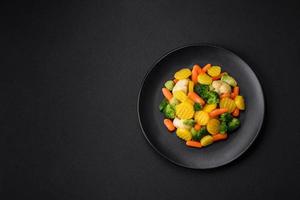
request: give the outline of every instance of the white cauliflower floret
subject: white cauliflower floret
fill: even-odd
[[[219,80],[215,81],[213,81],[212,84],[213,90],[219,94],[228,93],[232,92],[231,91],[231,89],[230,85],[223,81]]]
[[[180,120],[179,118],[175,118],[173,121],[173,125],[177,128],[190,129],[191,129],[191,126],[187,125],[182,122],[185,120]]]
[[[182,91],[186,93],[187,93],[188,83],[189,82],[188,79],[181,79],[183,80],[179,80],[175,85],[172,91],[174,93],[176,91]]]

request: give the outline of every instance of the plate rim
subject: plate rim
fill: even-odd
[[[138,94],[137,103],[137,112],[139,125],[141,130],[144,137],[150,145],[158,154],[172,163],[178,166],[190,169],[200,170],[203,169],[212,169],[221,167],[226,165],[232,162],[238,158],[247,151],[256,139],[259,134],[261,131],[265,118],[266,107],[264,91],[259,77],[257,73],[253,69],[246,61],[233,51],[218,45],[210,43],[193,43],[189,44],[186,44],[175,48],[162,54],[158,59],[156,59],[147,71],[142,80]],[[208,167],[194,167],[185,165],[181,163],[175,161],[170,158],[157,149],[151,142],[147,136],[146,132],[143,127],[141,120],[140,111],[140,98],[143,86],[144,86],[146,80],[149,75],[155,68],[159,62],[172,53],[185,48],[190,47],[197,47],[200,46],[204,47],[204,46],[216,48],[226,51],[231,54],[237,57],[247,64],[249,69],[253,72],[258,81],[258,85],[262,93],[263,110],[262,119],[259,125],[259,127],[251,141],[249,142],[247,146],[235,156],[228,160],[217,165]]]

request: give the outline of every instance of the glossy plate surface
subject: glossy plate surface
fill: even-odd
[[[199,169],[214,168],[231,162],[245,152],[255,139],[259,132],[263,123],[265,108],[264,98],[262,88],[258,79],[247,63],[235,54],[230,51],[223,48],[210,45],[192,45],[176,49],[170,52],[157,61],[146,75],[139,93],[138,102],[138,118],[144,135],[153,148],[164,157],[176,164],[185,167]],[[163,123],[163,115],[159,111],[158,106],[163,98],[161,90],[165,81],[172,79],[175,72],[184,67],[191,67],[196,63],[202,66],[207,63],[222,66],[222,71],[226,71],[236,79],[240,88],[241,94],[245,97],[246,105],[246,110],[240,115],[241,127],[237,130],[230,134],[227,140],[215,143],[205,148],[198,149],[187,147],[184,142],[177,137],[175,133],[169,133]]]

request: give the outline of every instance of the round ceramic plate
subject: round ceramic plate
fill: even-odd
[[[143,134],[154,149],[164,157],[175,164],[185,167],[199,169],[214,168],[229,163],[237,158],[248,149],[255,139],[259,132],[263,123],[265,108],[264,98],[262,88],[257,77],[246,62],[232,52],[223,48],[211,45],[191,45],[173,50],[165,55],[155,63],[145,77],[139,93],[138,102],[138,115],[139,121]],[[184,67],[192,68],[193,64],[198,64],[202,66],[208,62],[214,65],[218,65],[222,67],[222,71],[226,71],[236,79],[239,85],[241,93],[244,97],[246,102],[246,110],[240,114],[241,125],[239,129],[230,134],[227,140],[218,142],[201,149],[187,147],[184,141],[178,138],[175,133],[169,133],[163,123],[163,114],[159,112],[158,107],[163,98],[161,91],[165,81],[172,79],[175,72]]]

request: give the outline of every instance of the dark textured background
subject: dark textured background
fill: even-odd
[[[299,199],[300,157],[299,101],[300,47],[300,5],[295,1],[269,2],[237,1],[129,1],[83,1],[33,2],[29,1],[5,3],[1,1],[0,64],[0,144],[1,148],[0,183],[0,199],[182,199],[261,199],[265,198],[278,199]],[[155,153],[143,137],[137,121],[136,106],[138,91],[144,75],[154,61],[166,52],[176,47],[195,42],[207,42],[217,44],[234,51],[248,62],[258,74],[264,89],[267,106],[267,113],[263,129],[253,146],[239,159],[228,165],[217,169],[200,171],[186,169],[172,164]]]

